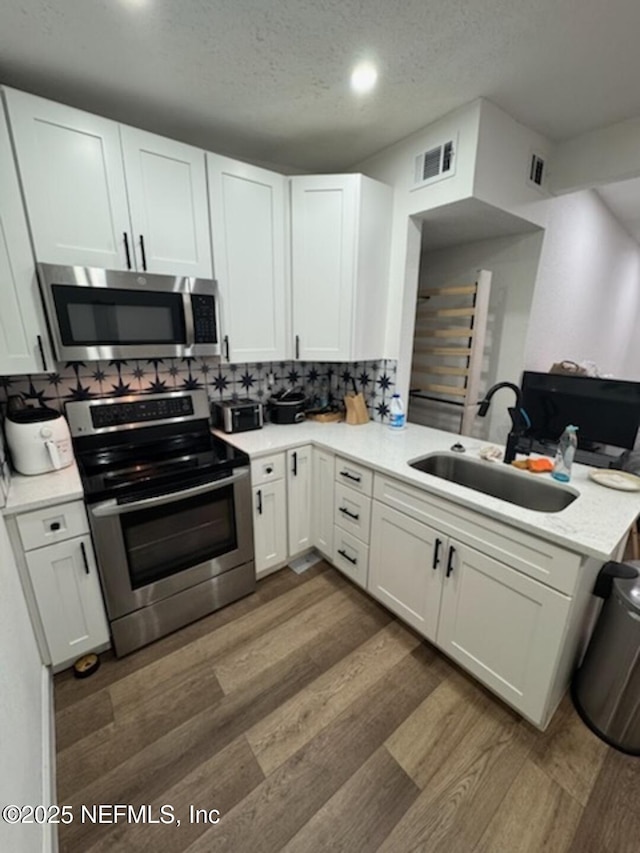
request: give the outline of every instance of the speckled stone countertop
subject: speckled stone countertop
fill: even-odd
[[[287,426],[268,424],[263,429],[230,435],[215,433],[254,458],[306,444],[314,444],[441,497],[579,553],[605,560],[613,557],[620,543],[640,512],[640,492],[623,492],[601,486],[589,479],[589,467],[575,463],[568,488],[579,495],[574,502],[559,512],[551,513],[529,510],[411,468],[407,462],[430,453],[448,451],[457,440],[466,446],[468,456],[478,458],[478,452],[487,442],[412,424],[397,433],[382,425],[372,422],[357,427],[341,423],[322,424],[310,421]],[[554,482],[549,474],[533,474],[513,469],[513,476],[538,477]]]
[[[5,516],[26,512],[70,501],[83,499],[83,490],[78,470],[76,464],[71,465],[57,471],[31,476],[27,476],[12,472],[6,504],[2,511]]]

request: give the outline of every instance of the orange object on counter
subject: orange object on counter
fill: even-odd
[[[534,473],[543,473],[553,471],[553,463],[549,458],[543,457],[544,458],[520,460],[510,463],[515,467],[522,470],[528,470]]]

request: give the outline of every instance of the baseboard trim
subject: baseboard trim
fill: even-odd
[[[56,768],[55,725],[53,696],[53,677],[50,667],[43,665],[41,678],[42,708],[42,804],[47,805],[56,805]],[[43,824],[43,830],[42,847],[43,853],[58,853],[58,843],[57,828],[55,824]]]

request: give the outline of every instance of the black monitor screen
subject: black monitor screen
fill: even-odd
[[[578,428],[578,446],[586,450],[602,445],[609,445],[620,448],[634,448],[640,420],[640,382],[635,382],[558,374],[550,374],[525,371],[522,378],[523,406],[532,422],[530,433],[538,441],[557,441],[568,424],[575,424]]]

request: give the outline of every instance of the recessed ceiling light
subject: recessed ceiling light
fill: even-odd
[[[149,6],[152,0],[120,0],[121,5],[134,9],[143,9]]]
[[[371,62],[360,62],[353,70],[351,76],[351,87],[354,92],[358,94],[364,94],[370,92],[376,85],[378,74],[376,67]]]

